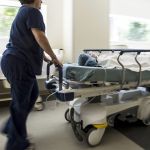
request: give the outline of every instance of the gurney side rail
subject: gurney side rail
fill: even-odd
[[[71,101],[75,98],[80,97],[85,97],[83,98],[89,97],[103,95],[110,93],[112,93],[116,91],[119,91],[120,90],[120,86],[119,84],[117,85],[111,85],[103,87],[95,87],[76,89],[66,89],[59,91],[58,90],[56,95],[57,97],[60,101]],[[133,88],[134,90],[137,84],[136,82],[131,82],[127,84],[124,84],[124,88],[128,89],[132,89]],[[142,81],[141,85],[144,87],[144,86],[149,85],[150,85],[150,81]],[[67,95],[70,93],[72,93],[73,94],[71,98],[70,99]],[[62,95],[63,95],[63,97],[59,96]]]

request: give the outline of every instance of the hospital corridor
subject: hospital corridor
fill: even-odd
[[[101,150],[150,150],[150,44],[150,12],[149,8],[150,4],[149,0],[61,0],[0,0],[0,150]]]
[[[65,121],[64,117],[64,113],[66,109],[68,106],[68,104],[60,103],[56,104],[56,106],[54,102],[48,102],[44,111],[33,111],[29,117],[28,126],[29,133],[32,139],[36,144],[36,149],[39,150],[49,150],[51,149],[56,150],[60,150],[63,148],[62,147],[67,150],[90,150],[92,149],[97,150],[101,149],[102,150],[114,150],[118,149],[123,150],[129,149],[127,150],[141,150],[143,149],[131,140],[116,130],[112,128],[109,128],[106,132],[100,145],[94,148],[88,147],[84,142],[80,143],[74,136],[70,124]],[[1,108],[0,112],[1,114],[0,122],[4,121],[7,118],[8,114],[8,108],[3,107],[5,108]],[[0,150],[3,150],[6,139],[6,137],[1,135],[0,136]]]

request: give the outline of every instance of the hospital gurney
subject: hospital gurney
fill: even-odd
[[[86,141],[89,146],[95,146],[99,144],[107,126],[115,126],[116,124],[115,120],[120,119],[124,121],[133,122],[139,120],[145,125],[150,125],[150,74],[150,70],[142,71],[142,66],[138,60],[138,56],[143,52],[150,52],[150,50],[120,49],[97,49],[96,51],[111,51],[113,52],[118,51],[119,53],[117,60],[121,67],[120,69],[116,68],[109,69],[111,68],[96,67],[92,67],[72,65],[64,65],[63,68],[58,67],[59,72],[59,76],[58,78],[54,76],[49,77],[49,71],[51,63],[47,64],[47,74],[46,87],[52,92],[54,92],[58,100],[66,102],[66,101],[70,101],[70,107],[66,110],[65,115],[66,120],[71,123],[73,131],[75,135],[79,141]],[[135,62],[139,68],[138,72],[133,71],[124,67],[123,63],[120,61],[120,57],[126,53],[136,53]],[[92,50],[85,50],[86,52]]]

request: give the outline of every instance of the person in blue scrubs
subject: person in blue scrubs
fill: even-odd
[[[34,146],[29,142],[26,125],[27,118],[34,105],[39,93],[36,77],[36,75],[40,75],[42,70],[42,66],[43,58],[49,59],[44,56],[44,51],[50,56],[53,63],[58,66],[63,66],[61,64],[52,50],[47,38],[45,35],[45,25],[43,21],[43,17],[40,11],[42,0],[20,0],[21,6],[12,24],[10,34],[10,38],[2,57],[1,64],[1,68],[3,73],[7,79],[10,84],[11,88],[11,92],[12,100],[10,106],[10,116],[4,127],[2,132],[6,134],[8,138],[5,150],[33,150]]]

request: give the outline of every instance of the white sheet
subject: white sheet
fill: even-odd
[[[116,67],[117,68],[121,68],[121,67],[117,60],[118,56],[118,55],[119,54],[110,52],[106,53],[106,51],[103,55],[103,53],[98,56],[98,60],[99,64],[103,66],[104,67],[108,68],[112,68]],[[124,54],[120,57],[120,61],[124,66],[124,67],[137,72],[139,71],[139,67],[135,60],[135,58],[136,54],[134,54],[128,53]],[[150,70],[150,53],[146,52],[148,53],[141,53],[137,58],[140,63],[142,67],[142,71],[146,70]]]

